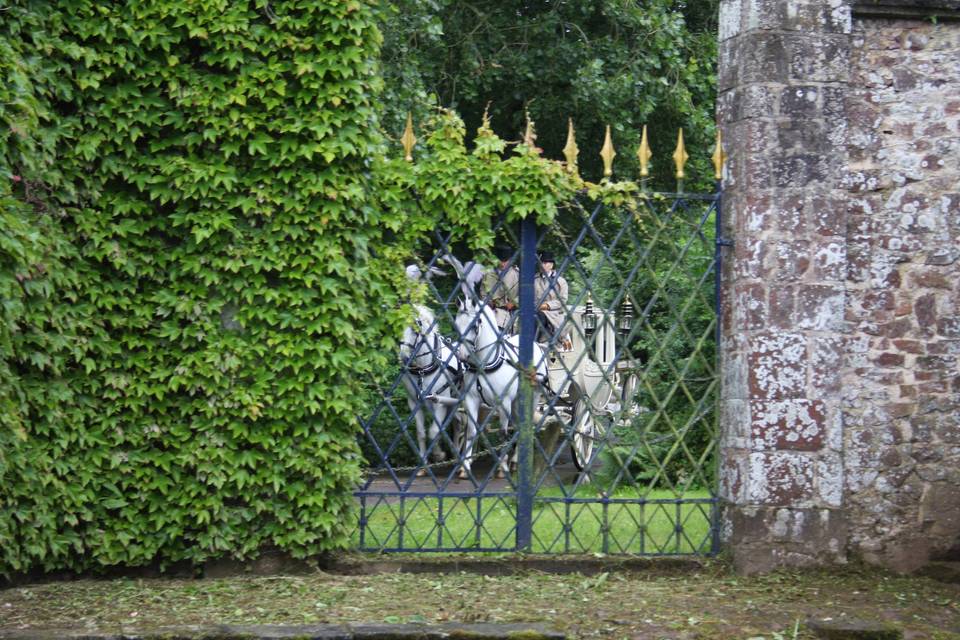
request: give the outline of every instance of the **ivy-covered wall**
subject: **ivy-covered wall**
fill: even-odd
[[[75,568],[248,554],[275,545],[300,556],[341,545],[346,541],[351,485],[357,474],[352,380],[379,366],[369,350],[393,317],[368,301],[390,291],[369,245],[382,232],[377,210],[370,205],[367,165],[375,138],[376,58],[379,36],[373,25],[373,2],[357,0],[183,3],[170,0],[116,5],[80,0],[69,2],[22,2],[6,8],[0,29],[1,225],[0,421],[0,574],[34,568]]]
[[[514,154],[486,127],[468,153],[463,125],[453,114],[440,113],[417,148],[418,163],[407,163],[387,147],[376,123],[379,43],[374,0],[287,0],[189,3],[167,0],[113,6],[86,0],[38,1],[8,6],[0,25],[0,136],[0,576],[38,568],[84,570],[229,556],[248,557],[270,546],[301,556],[346,546],[353,521],[351,493],[361,468],[356,440],[365,384],[395,356],[397,331],[409,313],[410,289],[402,267],[442,219],[476,247],[491,245],[491,216],[552,218],[558,204],[584,185],[522,144]],[[618,198],[636,185],[593,186],[594,194]]]

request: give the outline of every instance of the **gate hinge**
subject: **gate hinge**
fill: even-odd
[[[733,245],[733,241],[729,239],[725,238],[719,238],[716,240],[716,244],[720,246],[728,247],[732,247]]]

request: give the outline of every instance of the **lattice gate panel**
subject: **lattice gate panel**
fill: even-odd
[[[357,549],[379,551],[527,551],[545,553],[713,554],[717,549],[716,446],[718,414],[717,329],[720,195],[641,194],[625,206],[609,207],[584,199],[567,206],[552,226],[538,229],[529,220],[515,228],[503,223],[493,230],[498,244],[494,254],[467,258],[439,230],[408,269],[411,285],[427,289],[426,302],[412,306],[410,326],[397,339],[397,366],[377,380],[376,402],[361,419],[363,450],[369,467],[358,491]]]

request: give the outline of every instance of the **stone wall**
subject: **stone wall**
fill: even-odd
[[[854,20],[849,90],[847,100],[850,206],[849,210],[846,318],[850,326],[850,341],[843,376],[843,416],[845,436],[846,505],[850,547],[871,561],[908,570],[929,559],[960,551],[960,275],[960,26],[940,25],[929,21],[864,19]]]
[[[951,511],[960,489],[957,476],[956,325],[952,318],[960,307],[956,278],[958,164],[956,102],[960,97],[956,74],[939,81],[933,65],[956,69],[959,23],[862,19],[846,0],[724,0],[721,5],[719,117],[730,157],[725,183],[725,233],[734,243],[725,260],[722,366],[721,494],[727,504],[724,533],[737,565],[745,571],[846,561],[851,555],[905,570],[955,544],[960,528]],[[916,126],[908,130],[909,108],[920,114],[939,107],[939,118],[912,116]]]

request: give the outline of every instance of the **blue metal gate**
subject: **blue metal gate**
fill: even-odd
[[[501,224],[495,230],[499,256],[481,255],[470,261],[438,230],[432,251],[407,267],[412,286],[426,287],[429,302],[415,306],[410,327],[399,341],[397,370],[384,373],[376,407],[361,418],[367,475],[355,493],[359,509],[356,548],[371,551],[522,551],[540,553],[597,553],[652,555],[710,555],[718,551],[715,443],[717,436],[719,387],[717,353],[721,235],[720,183],[713,194],[641,193],[629,203],[613,207],[583,198],[566,206],[550,228],[539,228],[529,219],[516,226]],[[495,408],[509,404],[506,419]]]

